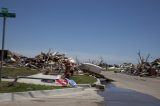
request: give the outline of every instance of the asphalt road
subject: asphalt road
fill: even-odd
[[[105,91],[102,93],[100,94],[105,98],[104,100],[106,105],[109,106],[160,106],[160,79],[158,78],[147,78],[136,76],[132,76],[124,74],[111,72],[102,72],[104,76],[110,79],[111,79],[115,81],[113,82],[107,86]]]

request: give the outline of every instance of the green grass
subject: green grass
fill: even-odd
[[[0,84],[0,93],[18,92],[31,91],[40,90],[44,90],[59,89],[66,88],[66,87],[50,86],[38,85],[32,84],[18,83],[17,82],[15,86],[8,86],[10,82],[8,82],[2,81]],[[39,70],[32,70],[28,68],[16,68],[7,67],[3,68],[2,72],[2,76],[8,76],[12,77],[21,76],[26,76],[36,74],[40,72]],[[91,84],[97,81],[95,77],[87,75],[74,75],[76,76],[72,76],[70,79],[74,80],[77,84]]]
[[[32,70],[29,68],[14,68],[8,67],[4,67],[2,71],[2,76],[8,76],[12,77],[21,76],[27,76],[39,73],[41,72],[38,70]]]
[[[41,85],[29,84],[21,83],[17,83],[15,84],[17,85],[8,87],[8,84],[9,82],[4,81],[0,83],[0,93],[4,93],[17,92],[31,91],[42,90],[48,90],[57,89],[61,89],[65,87],[53,86],[49,86]]]
[[[92,84],[98,80],[95,78],[96,77],[85,75],[74,75],[76,76],[72,76],[70,79],[74,80],[77,84]]]

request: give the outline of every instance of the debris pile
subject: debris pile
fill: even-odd
[[[51,52],[51,50],[50,49],[48,53],[40,52],[42,53],[36,56],[34,57],[36,58],[28,58],[24,56],[11,52],[9,52],[8,57],[9,58],[5,60],[6,64],[11,65],[13,65],[17,67],[28,67],[34,69],[38,69],[42,70],[43,73],[47,75],[49,75],[56,74],[56,75],[64,73],[66,78],[67,78],[73,75],[74,71],[75,71],[77,66],[75,61],[71,58],[66,57],[65,54],[61,54],[58,52]]]
[[[101,77],[104,78],[104,77],[105,76],[101,75],[101,71],[105,70],[104,69],[96,65],[88,63],[84,63],[80,65],[77,65],[74,59],[68,57],[64,54],[60,54],[59,52],[51,52],[51,50],[48,50],[50,51],[46,53],[42,52],[38,55],[33,58],[29,58],[18,54],[17,53],[9,52],[8,54],[8,58],[4,61],[6,66],[11,66],[15,68],[20,67],[24,67],[28,68],[41,70],[43,72],[38,74],[29,76],[23,76],[9,77],[7,76],[4,78],[13,79],[15,80],[8,85],[11,86],[15,86],[15,85],[17,81],[21,81],[25,83],[29,83],[44,84],[44,83],[48,85],[49,83],[53,84],[53,83],[57,86],[65,86],[76,87],[78,86],[76,82],[74,80],[73,81],[71,76],[72,76],[75,74],[82,74],[85,72],[87,72],[87,74],[95,76],[101,78]],[[102,89],[100,84],[99,83],[96,87],[100,89]],[[86,80],[88,80],[87,78]],[[103,87],[104,89],[104,86]]]
[[[133,65],[127,65],[129,66],[125,67],[123,71],[120,72],[122,72],[133,75],[144,76],[160,76],[160,58],[155,60],[152,62],[148,62],[148,59],[150,55],[148,55],[145,59],[142,55],[141,57],[140,51],[138,54],[139,58],[139,63],[136,65],[131,64]]]
[[[64,78],[68,78],[78,71],[80,72],[79,69],[83,71],[84,72],[86,71],[92,73],[96,74],[100,74],[100,72],[104,70],[103,68],[95,66],[94,64],[86,63],[82,63],[84,64],[77,65],[74,59],[66,57],[65,54],[62,54],[58,52],[51,52],[51,50],[50,50],[46,53],[42,52],[38,55],[33,58],[29,58],[19,54],[12,52],[9,51],[7,58],[5,61],[5,64],[8,65],[12,65],[18,67],[28,67],[34,69],[38,69],[42,71],[44,75],[64,75]],[[109,67],[109,69],[117,70],[114,72],[121,72],[126,73],[131,75],[146,76],[160,76],[160,58],[155,60],[152,62],[148,62],[149,56],[151,55],[149,55],[145,58],[142,56],[141,56],[140,52],[138,52],[139,60],[137,65],[131,64],[133,63],[125,63],[119,66],[120,65],[115,65],[111,67],[107,66]]]
[[[160,76],[160,58],[157,59],[151,63],[152,67],[156,70],[157,76]]]

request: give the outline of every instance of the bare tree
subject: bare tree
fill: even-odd
[[[143,55],[142,57],[140,50],[137,54],[138,54],[139,58],[138,62],[142,64],[149,61],[147,60],[150,58],[150,54],[149,53],[145,59]]]
[[[99,63],[99,64],[103,64],[104,62],[104,60],[102,56],[98,59],[100,60]]]
[[[150,54],[148,54],[146,58],[145,62],[148,62],[149,57],[150,59]]]

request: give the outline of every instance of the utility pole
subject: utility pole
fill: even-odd
[[[7,17],[14,18],[16,17],[16,14],[14,13],[9,13],[7,8],[2,8],[1,12],[0,13],[0,17],[3,17],[3,26],[2,39],[2,44],[1,55],[1,59],[0,72],[0,83],[1,81],[2,76],[3,64],[4,50],[5,38],[5,33],[6,21]]]

